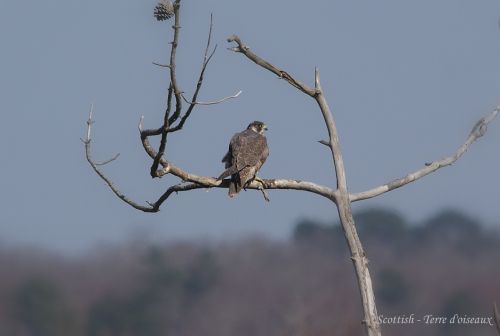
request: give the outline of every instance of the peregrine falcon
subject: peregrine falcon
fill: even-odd
[[[231,180],[228,193],[229,197],[235,197],[240,191],[243,188],[255,178],[257,173],[269,155],[269,151],[266,138],[263,132],[267,130],[267,126],[263,122],[255,121],[248,125],[247,129],[234,135],[231,140],[229,146],[229,150],[222,160],[225,164],[226,170],[217,178],[220,180],[231,175]]]

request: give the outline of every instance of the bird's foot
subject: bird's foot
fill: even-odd
[[[263,189],[264,187],[265,189],[265,181],[257,176],[256,177],[255,175],[254,180],[260,183]]]
[[[263,180],[257,176],[256,177],[255,175],[254,180],[260,184],[259,188],[257,188],[261,191],[264,198],[267,202],[270,202],[270,199],[268,194],[265,188],[265,184],[264,180]]]

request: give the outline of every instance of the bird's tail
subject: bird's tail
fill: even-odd
[[[240,184],[236,181],[233,179],[232,179],[229,186],[228,191],[228,196],[232,198],[238,195],[242,188]]]

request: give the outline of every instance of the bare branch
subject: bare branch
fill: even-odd
[[[210,20],[210,24],[206,47],[205,49],[203,61],[202,66],[196,87],[195,91],[191,99],[191,102],[186,112],[179,122],[177,126],[169,128],[169,132],[175,132],[181,130],[187,120],[191,114],[194,108],[197,104],[195,103],[197,99],[198,95],[203,83],[204,78],[204,74],[209,63],[215,53],[217,45],[209,55],[209,51],[211,44],[211,39],[213,27],[213,15],[211,15]],[[171,125],[174,123],[172,122],[169,124]]]
[[[339,189],[339,193],[344,193],[347,197],[347,183],[343,159],[341,154],[340,143],[336,126],[331,110],[322,91],[319,69],[315,68],[315,89],[317,90],[318,94],[314,97],[321,111],[328,133],[328,146],[330,149],[335,169],[337,184],[337,189]]]
[[[162,134],[162,130],[165,128],[162,126],[156,129],[151,129],[141,130],[141,135],[147,137],[152,136],[156,136]]]
[[[304,181],[296,179],[261,179],[262,183],[257,181],[253,181],[253,182],[245,188],[252,189],[261,190],[262,187],[267,190],[273,189],[292,190],[298,190],[311,192],[327,198],[335,202],[336,202],[334,190],[328,187],[316,184],[316,183]]]
[[[156,173],[158,169],[159,163],[165,152],[166,145],[167,139],[167,135],[169,128],[169,115],[171,108],[172,97],[173,91],[173,87],[171,83],[168,90],[167,107],[165,112],[164,119],[163,128],[161,128],[161,137],[159,149],[157,154],[154,158],[152,165],[150,169],[150,174],[153,178],[158,176]],[[142,136],[142,131],[141,134]]]
[[[488,115],[480,120],[476,123],[465,141],[454,154],[437,161],[426,163],[424,167],[401,178],[399,178],[383,185],[371,189],[366,191],[352,194],[349,197],[352,202],[371,198],[406,185],[419,179],[442,168],[453,164],[467,151],[471,144],[484,135],[487,129],[488,124],[496,117],[500,110],[500,106],[498,106]]]
[[[213,27],[213,13],[211,13],[210,18],[210,23],[208,37],[204,55],[204,61],[205,63],[208,59],[208,52],[210,48],[211,42],[212,33]],[[213,54],[213,53],[215,50],[211,53]]]
[[[331,147],[329,141],[325,140],[320,140],[318,141],[321,145],[322,144],[328,147]]]
[[[175,192],[175,193],[197,189],[206,188],[203,186],[199,185],[195,183],[180,183],[182,184],[175,185],[167,189],[167,191],[154,203],[153,204],[148,202],[152,207],[154,210],[158,211],[163,202],[164,202],[169,198],[171,194]]]
[[[98,166],[103,166],[117,159],[120,155],[120,153],[117,153],[116,155],[109,159],[101,162],[95,162],[95,165]]]
[[[170,74],[171,84],[175,98],[176,102],[176,106],[175,110],[173,114],[169,120],[169,124],[171,125],[176,121],[180,114],[182,109],[181,91],[178,86],[177,82],[176,69],[176,53],[178,45],[180,25],[180,16],[179,12],[180,6],[180,0],[177,0],[174,4],[174,10],[175,22],[173,27],[174,31],[174,37],[172,43],[170,58]]]
[[[170,65],[162,64],[156,62],[152,62],[152,64],[160,67],[170,68]]]
[[[143,127],[144,120],[144,116],[142,116],[139,123],[139,127],[138,125],[141,141],[146,152],[154,161],[157,156],[159,157],[159,164],[160,164],[164,167],[165,167],[169,164],[163,156],[159,156],[156,154],[158,154],[151,145],[148,139],[149,135],[157,135],[156,132],[159,129],[148,129],[144,130]],[[160,127],[160,133],[163,129],[163,127]]]
[[[192,101],[188,101],[182,93],[182,98],[183,98],[185,102],[191,105],[213,105],[218,104],[230,99],[237,98],[242,92],[240,89],[237,93],[231,96],[228,96],[218,100],[209,102]]]
[[[285,80],[298,89],[312,97],[313,97],[318,93],[315,89],[308,86],[302,83],[294,78],[289,74],[285,71],[273,65],[252,52],[249,47],[245,45],[237,35],[231,35],[227,40],[227,42],[234,42],[238,45],[229,49],[229,50],[243,54],[252,61],[258,65],[274,73],[280,78]]]
[[[309,191],[329,198],[333,199],[333,190],[313,183],[298,180],[276,179],[263,179],[262,183],[258,181],[254,181],[244,188],[247,189],[260,190],[263,194],[266,201],[269,201],[269,197],[265,189],[280,189],[285,190],[289,189]],[[217,188],[228,188],[230,183],[229,179],[218,181],[214,178],[203,177],[202,180],[207,181],[204,179],[211,179],[218,184],[209,186],[191,182],[187,183],[183,183],[171,187],[161,196],[159,200],[154,203],[149,203],[151,207],[158,211],[163,202],[174,192],[194,190],[196,189]],[[261,187],[264,183],[265,188]]]
[[[129,205],[136,209],[146,212],[157,212],[153,207],[144,206],[137,203],[128,198],[126,195],[119,191],[112,181],[103,174],[100,170],[97,165],[93,160],[91,154],[91,126],[93,123],[93,106],[92,104],[87,122],[87,137],[84,142],[85,146],[86,159],[89,163],[93,169],[102,180],[106,183],[116,196]]]

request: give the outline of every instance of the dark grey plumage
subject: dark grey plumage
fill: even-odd
[[[255,121],[248,125],[247,129],[242,132],[235,134],[231,139],[228,151],[221,161],[225,163],[226,170],[217,178],[220,180],[231,175],[231,180],[228,193],[229,197],[234,197],[250,182],[254,179],[257,173],[264,163],[269,155],[269,151],[266,138],[263,131],[267,130],[267,126],[263,122]]]
[[[170,19],[174,14],[174,5],[171,0],[160,0],[160,1],[156,6],[154,10],[154,16],[158,21],[162,21]]]

